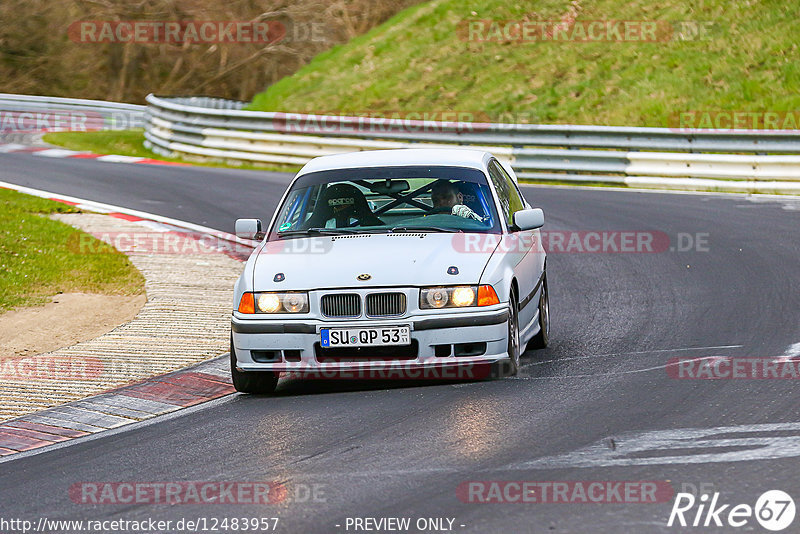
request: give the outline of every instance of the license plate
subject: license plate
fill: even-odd
[[[320,334],[320,345],[325,348],[346,347],[384,346],[399,345],[410,345],[410,326],[396,326],[394,327],[356,328],[322,328]]]

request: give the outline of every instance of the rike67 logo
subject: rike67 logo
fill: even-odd
[[[745,503],[733,505],[720,503],[720,493],[716,491],[710,499],[708,494],[704,494],[697,498],[692,493],[677,493],[668,521],[667,526],[678,525],[682,527],[728,527],[739,528],[747,526],[747,530],[753,530],[751,522],[754,518],[761,527],[770,531],[783,531],[793,523],[796,511],[794,500],[786,492],[779,490],[769,490],[762,494],[755,502],[755,507]]]

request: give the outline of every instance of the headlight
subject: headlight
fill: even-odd
[[[287,295],[282,299],[282,303],[285,310],[291,313],[300,313],[308,311],[308,298],[307,294],[301,293],[292,293]]]
[[[258,311],[264,313],[275,313],[281,310],[282,304],[281,299],[277,294],[271,293],[263,293],[258,295],[256,302]]]
[[[430,308],[443,308],[448,304],[450,294],[447,288],[433,288],[429,289],[422,289],[420,307],[423,308],[427,307]]]
[[[284,313],[307,313],[309,310],[309,303],[308,294],[304,292],[290,292],[284,293],[265,292],[261,293],[243,293],[238,310],[241,313],[263,313],[267,314]]]
[[[459,308],[477,306],[486,306],[500,303],[496,293],[490,284],[480,286],[455,286],[423,288],[420,292],[419,307],[422,309]]]
[[[451,297],[452,304],[457,307],[463,307],[470,306],[476,301],[476,290],[472,287],[457,287],[452,290]]]

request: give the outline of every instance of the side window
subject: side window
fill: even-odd
[[[524,209],[524,203],[516,186],[513,181],[496,161],[491,161],[488,167],[490,177],[497,192],[501,206],[509,228],[513,226],[513,214],[517,211]]]
[[[503,167],[504,166],[498,164],[498,167],[505,178],[505,179],[508,184],[511,191],[511,208],[512,213],[520,210],[525,209],[525,201],[517,184],[514,180]]]

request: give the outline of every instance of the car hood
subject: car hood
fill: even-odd
[[[465,234],[437,233],[397,233],[392,234],[362,234],[343,236],[322,236],[269,242],[259,251],[255,266],[253,287],[255,291],[282,290],[305,290],[323,288],[371,286],[414,286],[448,284],[477,284],[495,246],[490,246],[481,251],[467,250],[462,246]],[[448,274],[449,267],[457,267],[457,274]],[[359,280],[359,275],[370,275],[368,280]]]

